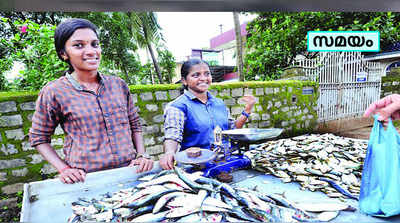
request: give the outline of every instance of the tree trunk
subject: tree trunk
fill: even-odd
[[[151,84],[154,85],[155,84],[154,77],[153,72],[152,74],[152,69],[149,69],[150,73],[151,80]]]
[[[117,62],[116,62],[112,64],[114,70],[115,68],[115,64],[117,67],[117,69],[121,70],[125,77],[125,81],[129,86],[130,84],[128,73],[125,68],[126,67],[119,63],[121,62],[117,61]]]
[[[239,13],[237,12],[233,12],[234,23],[236,40],[236,48],[237,60],[238,74],[240,81],[244,81],[243,66],[243,46],[241,34],[240,24],[239,17]]]
[[[163,82],[161,72],[156,58],[155,57],[154,52],[152,48],[151,44],[148,40],[147,35],[147,31],[145,26],[143,26],[143,29],[145,37],[150,54],[152,58],[153,63],[158,77],[161,85],[162,83],[163,85]]]
[[[157,61],[154,54],[152,47],[150,43],[148,43],[148,47],[150,54],[151,55],[154,66],[159,80],[161,85],[162,83],[163,85],[163,82],[161,72]]]
[[[129,86],[131,83],[128,73],[127,68],[126,70],[125,66],[123,66],[121,67],[125,75],[126,81]]]

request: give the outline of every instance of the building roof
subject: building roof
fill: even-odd
[[[229,30],[217,36],[212,38],[210,41],[210,48],[213,49],[214,49],[219,46],[232,41],[235,40],[235,36],[236,37],[234,29]],[[247,34],[246,25],[247,27],[247,22],[241,24],[240,28],[241,30],[241,36],[246,36]]]
[[[222,50],[218,50],[204,49],[192,49],[192,51],[196,51],[207,52],[219,52]]]
[[[400,51],[394,51],[390,52],[386,52],[380,53],[369,55],[364,56],[364,60],[370,61],[371,60],[376,60],[391,59],[400,58]]]

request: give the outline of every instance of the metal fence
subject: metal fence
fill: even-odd
[[[293,65],[303,68],[306,76],[310,79],[319,82],[319,90],[320,95],[318,101],[318,111],[319,122],[355,117],[360,117],[371,102],[372,103],[380,98],[381,77],[384,72],[384,68],[382,64],[378,62],[369,62],[363,60],[363,55],[359,52],[321,52],[317,58],[313,59],[299,59],[295,61]]]

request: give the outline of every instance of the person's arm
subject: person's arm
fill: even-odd
[[[164,150],[164,154],[160,158],[159,162],[161,167],[164,169],[174,169],[174,155],[178,150],[179,144],[183,138],[183,132],[184,128],[185,116],[184,112],[183,112],[177,108],[171,106],[167,106],[164,113],[164,129],[165,139],[163,144]]]
[[[159,162],[161,167],[164,169],[168,170],[169,169],[173,169],[174,167],[174,154],[177,152],[178,148],[178,142],[170,139],[166,139],[163,144],[164,150],[165,152],[162,157],[161,157]]]
[[[36,146],[36,148],[43,157],[52,165],[57,169],[60,174],[59,179],[64,183],[70,184],[73,183],[80,182],[84,182],[86,174],[83,170],[72,168],[67,165],[58,155],[49,143],[44,143]]]
[[[138,173],[151,170],[153,167],[153,161],[146,152],[144,145],[144,142],[142,134],[142,126],[140,122],[138,111],[133,102],[133,100],[128,87],[125,82],[123,85],[127,95],[128,111],[128,117],[131,130],[132,134],[132,140],[136,149],[136,157],[130,162],[129,166],[137,166],[136,171]]]
[[[138,154],[144,154],[146,152],[145,149],[143,139],[142,132],[134,132],[132,133],[133,137],[132,136],[133,140],[133,141]]]
[[[59,178],[63,183],[67,183],[69,184],[77,182],[84,181],[85,177],[85,171],[70,168],[57,154],[50,144],[51,140],[51,135],[53,134],[56,127],[59,123],[61,118],[60,114],[62,113],[59,104],[53,95],[52,88],[48,86],[43,88],[39,94],[36,104],[35,112],[32,118],[32,124],[29,130],[29,141],[32,147],[36,148],[41,155],[53,166],[57,169],[60,174]]]
[[[256,101],[254,96],[250,95],[245,95],[247,96],[243,96],[240,100],[241,100],[246,103],[244,110],[245,113],[249,115],[250,115],[253,107]],[[242,128],[244,124],[245,124],[248,119],[247,115],[241,114],[237,119],[235,123],[236,128]]]

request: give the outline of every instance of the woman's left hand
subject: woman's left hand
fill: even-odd
[[[247,104],[245,105],[245,109],[248,114],[249,113],[250,113],[253,107],[256,102],[256,98],[252,95],[246,95],[244,96],[240,99],[243,103]]]
[[[144,172],[151,170],[153,167],[153,160],[144,158],[145,157],[140,157],[140,158],[132,160],[129,165],[130,167],[137,166],[136,171],[137,173]]]

